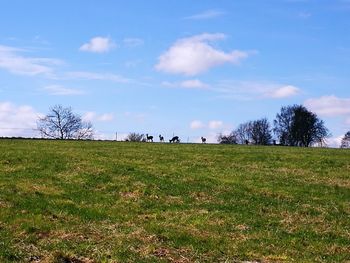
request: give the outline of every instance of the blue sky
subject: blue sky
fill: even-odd
[[[162,134],[169,137],[176,133],[185,141],[199,141],[200,136],[205,136],[213,143],[217,134],[229,132],[242,122],[266,117],[272,122],[282,105],[303,104],[325,121],[332,134],[329,144],[334,146],[350,127],[350,0],[254,0],[190,1],[186,0],[114,1],[110,0],[90,1],[41,1],[5,0],[1,3],[0,21],[0,136],[13,135],[32,136],[37,117],[47,112],[49,107],[56,104],[70,106],[86,120],[92,121],[97,132],[97,138],[114,138],[116,132],[122,137],[129,132],[151,133],[155,136]]]

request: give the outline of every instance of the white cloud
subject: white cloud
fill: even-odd
[[[10,72],[15,74],[32,76],[39,75],[44,75],[48,77],[52,77],[53,75],[54,67],[63,63],[61,60],[48,58],[32,57],[24,56],[21,54],[27,50],[4,46],[0,45],[0,68],[7,70]]]
[[[212,129],[218,129],[223,127],[223,123],[222,121],[214,120],[212,121],[210,121],[208,125],[209,128]]]
[[[248,52],[236,50],[227,53],[217,49],[210,45],[210,42],[226,39],[225,35],[220,33],[214,34],[208,34],[203,34],[177,40],[168,50],[159,57],[159,61],[155,68],[159,71],[174,74],[182,74],[192,76],[206,71],[213,67],[227,63],[238,64],[240,61],[249,56]]]
[[[205,127],[205,126],[202,122],[198,120],[195,120],[190,123],[190,128],[193,129],[200,129]]]
[[[82,45],[79,49],[81,51],[91,52],[98,53],[103,53],[107,52],[116,47],[116,45],[110,38],[106,37],[93,37],[89,42]]]
[[[327,146],[330,147],[335,148],[339,148],[341,144],[341,141],[344,135],[342,135],[340,136],[327,138],[326,141]]]
[[[164,81],[160,84],[163,86],[171,88],[176,88],[195,89],[205,89],[209,88],[209,85],[197,79],[189,79],[191,80],[187,80],[180,82],[172,82]]]
[[[339,98],[333,95],[329,96],[323,96],[319,98],[312,98],[305,101],[304,105],[312,111],[320,115],[327,116],[339,116],[350,115],[350,98]]]
[[[303,91],[299,88],[292,85],[285,85],[276,83],[268,82],[240,81],[221,81],[210,85],[201,81],[197,79],[192,79],[179,82],[174,82],[164,81],[160,84],[165,87],[176,88],[199,89],[205,89],[210,91],[219,93],[224,94],[223,97],[240,99],[244,100],[248,100],[266,98],[278,99],[287,98],[298,95]]]
[[[9,102],[0,102],[0,136],[13,137],[38,137],[39,133],[35,130],[36,128],[36,123],[38,119],[42,115],[34,110],[31,106],[24,105],[20,106],[15,105]]]
[[[277,83],[269,82],[243,81],[221,81],[212,89],[225,95],[224,97],[237,99],[244,100],[248,100],[264,98],[280,99],[298,95],[301,93],[301,89],[297,87],[290,85],[285,85]]]
[[[222,16],[226,14],[227,13],[221,10],[211,9],[212,10],[207,10],[203,12],[186,17],[183,19],[195,20],[199,20],[210,19]]]
[[[190,128],[194,130],[197,129],[201,129],[208,128],[212,130],[216,130],[224,127],[224,125],[223,121],[218,120],[214,120],[210,121],[206,124],[199,120],[193,120],[190,124]]]
[[[114,119],[114,115],[111,113],[107,113],[100,115],[98,119],[99,120],[104,122],[108,122],[113,120]]]
[[[296,87],[291,85],[286,85],[288,86],[284,86],[275,88],[271,88],[271,90],[267,91],[266,94],[267,97],[276,98],[285,98],[289,97],[294,96],[300,93],[300,89]]]
[[[106,73],[100,73],[81,71],[74,71],[72,72],[67,72],[65,75],[65,77],[73,79],[95,80],[103,80],[115,82],[120,83],[127,83],[131,82],[131,80],[124,77],[116,74]]]
[[[109,122],[114,120],[114,114],[110,113],[98,114],[96,112],[90,111],[91,112],[86,112],[82,117],[83,121],[87,121],[91,122],[95,121],[104,122]]]
[[[144,44],[144,40],[139,38],[126,38],[122,40],[124,41],[123,42],[126,47],[135,47],[140,46]]]
[[[208,88],[208,85],[197,79],[194,79],[190,80],[186,80],[180,83],[180,86],[184,88],[193,89],[204,89]]]
[[[44,87],[43,90],[47,91],[49,94],[57,96],[65,96],[76,95],[80,95],[84,94],[84,91],[77,89],[67,88],[60,85],[51,85]]]

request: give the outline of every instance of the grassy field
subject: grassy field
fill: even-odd
[[[350,260],[350,150],[331,149],[213,145],[62,141],[0,140],[0,262],[236,262],[247,261],[270,262],[345,262]]]

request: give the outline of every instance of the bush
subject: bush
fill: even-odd
[[[135,142],[143,142],[145,141],[145,137],[144,134],[134,133],[129,133],[126,139],[126,141]]]

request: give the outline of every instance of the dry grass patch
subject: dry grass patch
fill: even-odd
[[[34,194],[32,193],[39,193],[45,195],[59,195],[63,193],[64,193],[64,191],[56,186],[51,185],[46,182],[44,182],[33,184],[27,181],[21,181],[16,184],[16,185],[20,190],[22,192]]]

